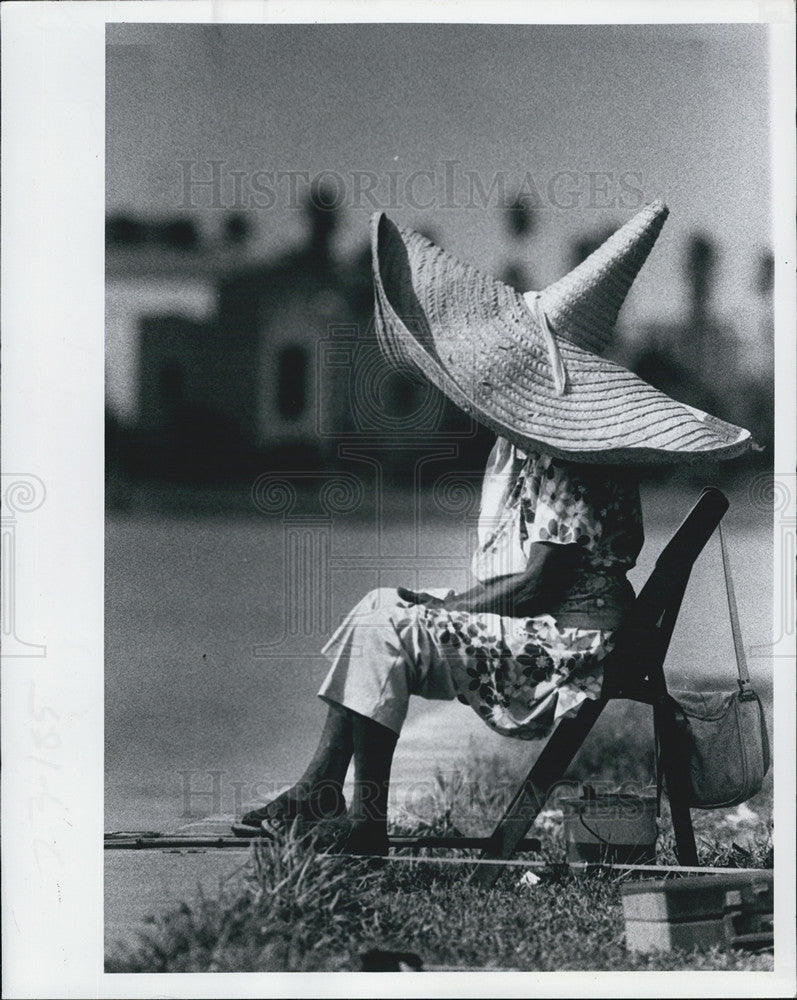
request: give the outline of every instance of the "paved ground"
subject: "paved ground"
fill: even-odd
[[[105,851],[105,930],[106,952],[116,941],[134,945],[138,928],[144,927],[143,920],[147,914],[157,912],[172,903],[195,896],[199,886],[205,894],[215,894],[222,882],[236,877],[236,873],[246,862],[248,851],[232,849],[200,852],[134,851]]]

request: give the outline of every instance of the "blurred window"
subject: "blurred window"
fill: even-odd
[[[283,348],[280,352],[278,358],[278,407],[280,415],[288,419],[296,419],[303,413],[306,407],[306,389],[308,362],[308,354],[305,348],[295,345]]]
[[[132,217],[124,216],[113,216],[108,219],[106,225],[106,239],[110,244],[123,245],[140,245],[146,243],[149,235],[146,225]]]
[[[159,385],[161,397],[164,401],[172,402],[180,399],[183,394],[184,373],[182,367],[178,361],[172,357],[167,360],[163,366],[160,376]]]
[[[197,248],[199,241],[199,233],[196,225],[192,220],[185,218],[174,218],[166,221],[155,227],[157,238],[164,245],[179,250],[189,250]]]

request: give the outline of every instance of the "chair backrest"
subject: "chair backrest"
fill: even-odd
[[[644,649],[644,680],[654,679],[661,671],[694,562],[717,527],[730,503],[721,491],[712,486],[703,490],[694,506],[660,554],[651,574],[638,595],[628,619],[615,635],[614,649],[605,663],[613,676],[606,688],[610,697],[622,697],[630,676],[639,681],[640,650]]]

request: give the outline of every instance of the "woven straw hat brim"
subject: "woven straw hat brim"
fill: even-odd
[[[571,461],[605,464],[658,464],[725,459],[747,452],[752,443],[749,432],[671,398],[624,368],[562,338],[556,340],[568,375],[565,394],[557,394],[545,336],[537,317],[515,290],[459,261],[418,234],[398,227],[380,213],[372,220],[373,257],[376,298],[377,331],[383,351],[395,367],[406,373],[420,372],[466,413],[524,450],[540,450]]]

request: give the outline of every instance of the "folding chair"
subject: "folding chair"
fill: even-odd
[[[497,860],[510,858],[543,808],[550,790],[559,782],[607,703],[614,699],[628,699],[653,705],[654,730],[659,741],[661,766],[666,783],[676,842],[676,853],[680,864],[694,866],[698,863],[689,805],[685,755],[678,737],[674,710],[668,696],[663,665],[693,564],[729,507],[728,499],[716,488],[706,488],[657,560],[655,568],[639,594],[627,622],[616,632],[614,649],[604,660],[604,681],[601,699],[585,701],[575,717],[560,721],[488,841],[481,858]],[[473,884],[491,887],[502,872],[499,865],[477,866],[469,878]]]

